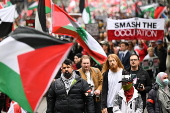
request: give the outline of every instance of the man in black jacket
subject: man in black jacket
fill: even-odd
[[[130,57],[130,68],[126,70],[130,72],[131,76],[131,77],[133,80],[134,87],[136,88],[141,95],[143,102],[143,110],[145,109],[146,105],[146,92],[147,94],[150,90],[152,85],[151,82],[149,75],[147,72],[148,71],[143,70],[140,66],[139,56],[135,54],[132,54]]]
[[[47,95],[47,109],[46,113],[82,113],[86,111],[88,113],[94,113],[94,105],[93,98],[91,95],[91,90],[87,82],[81,78],[80,78],[79,74],[78,76],[74,70],[73,72],[72,61],[68,59],[66,59],[62,65],[62,69],[61,67],[62,72],[61,77],[54,81],[50,87],[50,88]]]

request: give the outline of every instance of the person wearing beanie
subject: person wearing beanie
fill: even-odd
[[[147,109],[148,113],[170,113],[170,93],[169,82],[170,84],[167,73],[163,72],[159,72],[156,77],[156,82],[154,83],[152,88],[148,94],[147,103]]]
[[[116,96],[116,98],[114,100],[113,112],[116,113],[142,113],[143,111],[143,102],[141,96],[138,92],[133,86],[133,80],[130,76],[129,72],[128,72],[124,70],[123,69],[122,76],[122,80],[118,82],[121,83],[122,83],[122,88],[118,93]]]

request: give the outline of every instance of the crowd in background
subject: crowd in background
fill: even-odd
[[[170,23],[169,19],[166,19],[165,29],[164,36],[163,40],[153,40],[149,41],[141,40],[135,39],[137,40],[115,40],[107,41],[107,30],[106,26],[107,18],[118,19],[123,19],[130,18],[135,16],[135,5],[133,0],[122,0],[114,3],[110,0],[104,0],[104,2],[92,0],[89,2],[91,6],[96,7],[96,9],[91,8],[92,12],[92,17],[93,23],[98,23],[98,29],[99,31],[98,36],[94,36],[94,37],[102,47],[104,51],[108,57],[106,63],[102,65],[97,64],[94,60],[87,57],[83,57],[83,59],[90,60],[85,62],[82,58],[82,56],[89,54],[76,42],[74,42],[74,45],[68,57],[72,62],[73,70],[77,70],[80,71],[81,75],[84,75],[84,78],[88,83],[93,85],[98,84],[93,90],[93,94],[97,96],[94,97],[95,103],[95,107],[99,110],[95,112],[98,113],[102,111],[106,113],[106,108],[108,108],[108,113],[112,113],[112,110],[117,110],[113,105],[113,104],[109,99],[115,100],[113,99],[120,97],[116,94],[121,90],[122,85],[117,83],[122,80],[119,78],[116,79],[109,76],[113,73],[107,70],[110,70],[109,66],[109,62],[113,62],[114,59],[119,64],[120,64],[115,72],[113,71],[115,75],[121,75],[124,73],[134,75],[132,74],[136,74],[136,70],[130,67],[141,67],[136,69],[141,73],[138,75],[145,75],[145,80],[142,87],[144,89],[138,89],[138,84],[134,85],[135,92],[137,89],[141,96],[142,97],[138,96],[140,102],[142,101],[143,108],[140,108],[138,104],[138,107],[140,112],[144,110],[147,105],[148,113],[152,113],[153,105],[152,99],[153,100],[158,103],[156,105],[159,111],[158,97],[154,96],[155,92],[159,91],[165,95],[165,91],[169,96],[169,91],[167,87],[168,86],[163,84],[163,79],[167,79],[170,77],[166,73],[170,73]],[[154,57],[158,59],[158,67],[155,67],[147,69],[143,69],[143,63],[146,59],[150,59]],[[90,79],[86,78],[86,74],[89,75],[89,71],[88,69],[92,70],[94,74],[99,73],[98,77],[104,77],[100,81],[91,83]],[[58,38],[66,40],[72,41],[74,40],[72,37],[60,35],[54,35]],[[8,111],[9,105],[9,99],[4,95],[0,98],[6,98],[6,104],[4,108],[3,107],[4,111]],[[76,6],[71,9],[68,13],[78,13],[79,9],[76,1]],[[26,25],[25,21],[28,17],[20,19],[17,25]],[[107,90],[114,87],[107,84],[113,81],[118,88],[113,90]],[[86,29],[81,17],[75,19]],[[62,74],[62,68],[58,73],[55,78],[56,79],[60,78]],[[165,13],[170,18],[170,9],[168,6]],[[87,73],[84,73],[83,69],[86,69],[85,63],[83,66],[83,62],[88,63],[87,69]],[[134,90],[131,86],[128,90],[125,88],[122,90],[126,91],[130,91]],[[135,84],[130,79],[127,84]],[[147,101],[146,93],[149,93],[148,99],[151,99]],[[147,4],[144,2],[142,2],[137,5]],[[167,107],[166,109],[163,105],[163,110],[166,111]],[[137,64],[133,63],[136,60],[138,62]],[[159,90],[159,86],[164,90]],[[131,78],[135,79],[135,75]],[[106,80],[110,77],[110,81]],[[154,88],[151,89],[153,83]],[[33,18],[36,15],[32,14]],[[129,73],[125,72],[124,70],[128,71]],[[115,106],[117,102],[119,101],[115,101]],[[99,96],[104,95],[101,97],[97,97]],[[105,93],[108,92],[108,95]],[[103,86],[103,88],[100,87]]]

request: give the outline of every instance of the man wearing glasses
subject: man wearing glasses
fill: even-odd
[[[134,88],[135,87],[141,95],[143,102],[143,110],[145,109],[146,105],[146,93],[148,93],[150,91],[152,83],[151,85],[151,81],[148,73],[146,72],[148,71],[143,70],[140,66],[139,56],[136,54],[132,54],[130,57],[130,68],[126,70],[131,74],[131,78],[133,79]]]

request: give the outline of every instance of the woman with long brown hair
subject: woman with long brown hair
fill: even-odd
[[[102,102],[101,104],[102,108],[102,113],[113,113],[112,108],[113,108],[115,96],[121,88],[121,84],[119,83],[118,83],[122,78],[122,71],[124,67],[120,60],[116,54],[110,54],[107,59],[105,63],[103,65],[102,71],[103,77],[102,94],[102,100],[101,98]]]

